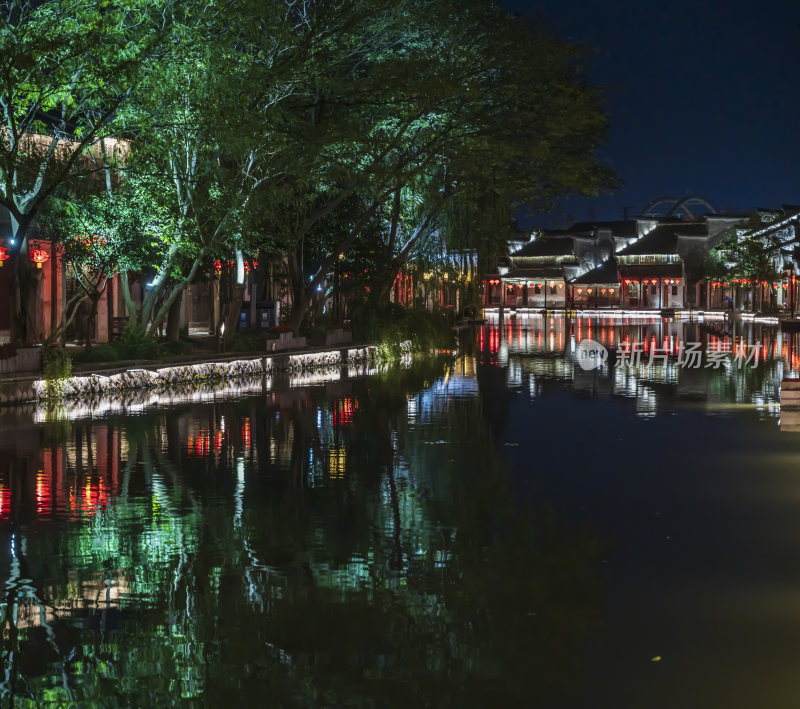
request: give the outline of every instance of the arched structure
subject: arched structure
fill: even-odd
[[[685,197],[663,196],[657,197],[650,201],[642,211],[641,216],[655,218],[679,217],[693,219],[703,215],[719,213],[712,203],[700,195],[690,195]]]

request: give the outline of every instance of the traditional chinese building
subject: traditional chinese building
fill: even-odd
[[[708,237],[707,224],[703,221],[688,223],[660,223],[640,239],[618,252],[620,281],[622,286],[622,307],[644,309],[683,308],[685,303],[685,275],[683,261],[679,252],[679,239],[681,235],[692,237]]]
[[[571,304],[577,308],[606,308],[620,305],[620,280],[617,259],[613,256],[595,268],[570,281]]]
[[[617,251],[640,238],[642,227],[637,220],[578,222],[567,229],[535,231],[530,241],[513,251],[499,269],[498,276],[489,279],[484,303],[490,307],[558,309],[571,305],[572,298],[568,284],[583,274],[601,266]]]

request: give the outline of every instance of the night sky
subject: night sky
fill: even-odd
[[[603,88],[611,126],[608,142],[599,153],[603,162],[613,168],[625,183],[617,194],[571,201],[549,219],[550,223],[564,222],[566,217],[619,219],[625,205],[636,215],[653,196],[701,194],[719,208],[739,212],[800,202],[800,93],[796,84],[800,73],[800,5],[776,0],[719,2],[647,2],[607,0],[502,0],[503,6],[515,12],[547,20],[557,36],[590,46],[590,82]]]

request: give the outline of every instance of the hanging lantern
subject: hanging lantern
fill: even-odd
[[[35,263],[37,268],[41,270],[43,263],[49,260],[50,256],[48,252],[44,249],[40,248],[34,248],[33,244],[29,250],[30,260]]]
[[[3,267],[5,261],[9,259],[10,259],[10,255],[7,254],[7,251],[5,247],[1,246],[0,247],[0,267]]]

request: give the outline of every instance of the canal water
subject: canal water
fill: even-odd
[[[538,316],[464,334],[458,354],[378,372],[328,371],[289,380],[242,381],[225,389],[136,394],[125,400],[84,402],[53,411],[22,407],[0,410],[0,616],[0,705],[380,707],[797,707],[800,697],[800,435],[790,413],[780,409],[780,379],[798,374],[797,341],[768,324]],[[590,339],[612,353],[597,369],[586,368],[580,354]],[[697,341],[703,353],[699,367],[688,366],[682,355]],[[638,361],[626,361],[625,349],[642,351]]]

